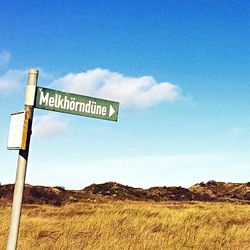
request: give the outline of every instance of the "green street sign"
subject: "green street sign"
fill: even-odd
[[[119,103],[117,102],[86,96],[70,93],[68,93],[56,90],[41,87],[37,87],[36,92],[35,104],[35,108],[43,109],[48,110],[78,115],[84,116],[101,119],[113,121],[117,121],[118,117]]]

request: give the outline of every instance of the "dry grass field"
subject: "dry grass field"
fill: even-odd
[[[60,207],[43,205],[24,205],[20,230],[18,249],[23,250],[36,249],[89,249],[93,250],[104,249],[186,249],[237,249],[241,250],[246,249],[250,249],[250,205],[227,203],[208,203],[198,202],[186,203],[176,202],[166,203],[113,201],[102,202],[91,202],[68,204]],[[10,207],[7,205],[0,205],[0,249],[5,249],[9,222]]]

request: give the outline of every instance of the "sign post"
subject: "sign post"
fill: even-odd
[[[118,119],[119,104],[118,102],[86,96],[81,95],[77,94],[64,92],[56,90],[46,88],[42,87],[37,87],[36,95],[35,108],[43,109],[47,110],[60,112],[77,115],[100,119],[108,120],[113,121],[117,121]]]
[[[24,112],[24,116],[16,114],[12,114],[8,146],[8,149],[20,149],[19,152],[16,177],[13,199],[10,225],[7,246],[7,250],[16,250],[19,229],[23,195],[27,165],[32,128],[33,114],[34,108],[42,109],[66,113],[83,116],[112,121],[117,121],[118,119],[119,103],[114,101],[106,100],[97,98],[59,91],[42,87],[37,87],[38,70],[32,68],[29,72],[26,92]]]
[[[32,129],[33,113],[35,97],[38,75],[39,71],[35,69],[31,69],[29,72],[27,86],[26,90],[25,105],[25,115],[23,132],[22,139],[22,146],[19,151],[17,169],[15,185],[12,207],[11,218],[7,246],[7,250],[16,250],[19,229],[20,219],[21,214],[23,193],[25,181],[26,172],[28,157],[30,141],[31,133]]]

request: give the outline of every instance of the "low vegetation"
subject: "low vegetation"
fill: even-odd
[[[144,202],[108,200],[104,202],[89,201],[78,203],[65,204],[61,206],[41,205],[24,205],[21,221],[18,250],[37,249],[78,249],[113,249],[165,249],[238,249],[242,250],[250,248],[250,206],[246,204],[230,203],[225,202],[221,203],[209,202]],[[0,205],[0,250],[5,249],[9,223],[10,210],[10,206],[6,204]]]
[[[195,201],[240,202],[250,203],[250,183],[233,183],[217,182],[212,180],[206,183],[202,182],[194,185],[189,188],[177,187],[173,186],[153,187],[146,189],[140,188],[136,188],[114,182],[108,182],[101,184],[93,184],[80,190],[67,190],[63,187],[52,187],[25,185],[23,200],[23,204],[37,204],[42,205],[44,204],[60,206],[64,204],[97,200],[99,201],[114,200],[146,201],[164,202],[167,201]],[[0,185],[0,203],[8,203],[12,202],[14,186],[13,184],[8,184],[6,185]]]

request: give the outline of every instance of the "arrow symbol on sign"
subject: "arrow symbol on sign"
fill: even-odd
[[[116,111],[115,110],[112,106],[111,104],[110,106],[109,113],[109,117],[110,117],[114,114],[115,114]]]

